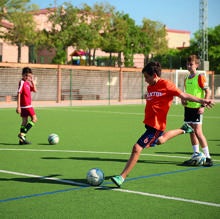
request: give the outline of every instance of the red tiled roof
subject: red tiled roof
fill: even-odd
[[[190,31],[180,30],[170,29],[166,29],[167,32],[180,33],[190,34]]]
[[[30,12],[35,15],[46,14],[51,13],[49,12],[53,12],[57,9],[55,7],[53,8],[40,9],[38,10]]]

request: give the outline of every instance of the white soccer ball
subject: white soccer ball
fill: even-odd
[[[48,136],[48,140],[49,144],[54,145],[59,143],[59,136],[56,134],[53,133]]]
[[[104,180],[104,173],[101,169],[97,168],[94,168],[90,169],[87,173],[87,177],[86,175],[87,181],[88,183],[93,186],[98,186],[102,184]]]
[[[199,153],[195,153],[192,157],[191,159],[192,161],[192,165],[197,166],[201,166],[205,163],[206,159],[206,158],[203,152],[197,152]]]

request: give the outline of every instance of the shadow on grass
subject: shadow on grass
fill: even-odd
[[[47,179],[44,177],[30,177],[26,178],[17,177],[13,178],[0,178],[0,181],[13,181],[29,183],[34,183],[51,184],[55,184],[68,185],[72,185],[74,186],[74,181],[76,183],[75,185],[78,186],[77,183],[87,184],[87,183],[86,179],[65,179],[60,179],[60,182],[59,180]],[[58,174],[52,174],[54,175],[47,176],[45,177],[51,178],[55,176],[61,176]],[[73,183],[67,183],[70,182],[73,182]],[[67,182],[64,182],[65,181],[67,181]],[[62,182],[62,180],[64,181]]]
[[[120,162],[127,163],[128,159],[124,159],[108,158],[92,157],[43,157],[40,159],[55,160],[70,159],[75,160],[88,161],[92,161],[109,162]],[[161,160],[138,160],[138,163],[142,163],[159,164],[178,164],[180,163],[175,161]]]
[[[0,142],[0,145],[4,145],[13,146],[22,146],[17,143],[13,143],[15,142],[11,143],[6,142],[8,143]]]
[[[87,182],[86,178],[82,179],[60,179],[54,180],[53,177],[62,176],[59,174],[52,174],[47,176],[41,177],[31,177],[23,178],[19,177],[9,178],[0,178],[0,181],[13,181],[17,182],[32,183],[53,184],[62,185],[64,185],[81,186],[86,187],[90,186]],[[105,176],[105,180],[111,180],[109,179],[113,176]],[[45,179],[47,178],[52,178],[50,179]],[[105,187],[108,188],[110,187]],[[112,188],[114,188],[113,186]],[[111,190],[111,187],[110,188]]]
[[[157,154],[161,154],[176,155],[187,155],[191,156],[193,152],[154,152]],[[211,156],[220,156],[220,154],[218,153],[214,153],[210,152]]]

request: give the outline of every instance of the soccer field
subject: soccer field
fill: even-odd
[[[214,108],[205,111],[203,130],[207,138],[211,155],[215,165],[209,168],[203,167],[191,167],[181,166],[182,162],[191,156],[192,150],[188,134],[179,136],[162,145],[144,150],[139,161],[126,180],[121,188],[116,188],[110,179],[111,176],[119,174],[128,160],[132,147],[144,130],[143,118],[144,114],[144,105],[96,106],[86,106],[50,108],[35,108],[38,118],[38,123],[31,130],[28,135],[31,145],[19,145],[17,136],[21,120],[19,116],[15,113],[15,109],[0,109],[1,132],[0,145],[0,158],[1,162],[0,179],[0,215],[1,219],[10,218],[102,218],[187,218],[207,218],[218,219],[220,214],[220,136],[219,132],[220,120],[220,104],[216,104]],[[167,129],[174,129],[180,127],[183,122],[183,108],[179,105],[173,105],[168,115],[167,124]],[[86,181],[86,172],[93,167],[97,167],[103,170],[105,175],[105,182],[99,187],[89,186]],[[52,133],[59,134],[60,142],[56,145],[48,145],[47,136]]]

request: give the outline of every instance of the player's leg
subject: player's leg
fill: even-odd
[[[26,110],[29,117],[30,116],[31,117],[31,121],[28,121],[25,127],[25,133],[26,133],[34,126],[37,121],[37,117],[35,112],[32,106],[31,108],[27,108]]]
[[[128,161],[124,169],[120,175],[125,179],[130,172],[133,168],[137,162],[140,156],[141,152],[143,149],[140,145],[136,143],[133,147],[132,152]]]
[[[133,147],[132,152],[128,161],[127,162],[125,167],[120,175],[112,177],[111,180],[119,187],[121,186],[127,176],[131,171],[136,164],[140,156],[141,152],[143,149],[140,145],[136,143]]]
[[[121,186],[127,176],[131,171],[136,164],[143,149],[147,147],[154,146],[155,146],[159,136],[161,136],[163,132],[161,131],[159,131],[151,127],[147,126],[145,126],[146,130],[144,134],[138,139],[137,143],[133,146],[131,154],[129,160],[128,160],[126,165],[120,175],[112,177],[111,180],[119,187]]]
[[[25,128],[28,122],[28,117],[23,115],[24,116],[20,115],[22,116],[22,121],[20,129],[20,133],[18,134],[19,142],[20,145],[25,144],[27,144],[26,137],[26,132]]]
[[[158,142],[157,143],[158,145],[163,144],[167,141],[179,135],[186,133],[192,133],[194,132],[193,128],[189,125],[185,123],[181,128],[173,130],[170,130],[163,133],[163,135],[158,138]]]
[[[28,121],[25,127],[25,133],[26,133],[34,126],[37,121],[37,117],[35,113],[34,115],[31,116],[31,121]]]
[[[195,132],[196,137],[202,148],[203,152],[204,153],[206,157],[206,161],[204,165],[205,166],[213,166],[213,162],[210,155],[209,150],[208,144],[206,138],[203,133],[202,127],[202,123],[198,123],[200,124],[195,124],[193,125]]]

